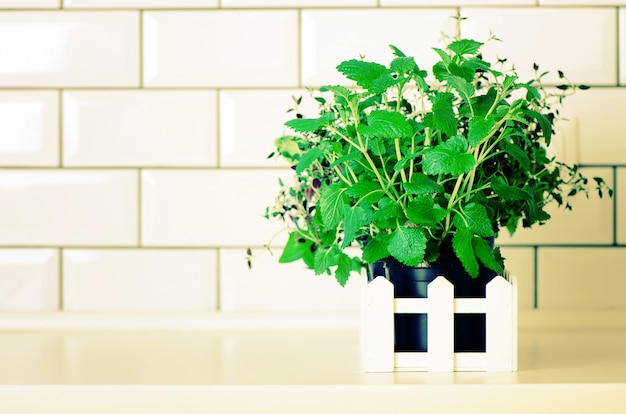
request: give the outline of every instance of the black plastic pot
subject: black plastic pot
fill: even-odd
[[[473,280],[465,271],[459,263],[438,263],[417,267],[406,266],[392,259],[385,259],[370,265],[368,276],[371,282],[374,276],[384,276],[394,284],[394,297],[399,298],[427,298],[427,285],[440,275],[445,276],[454,286],[455,298],[484,298],[486,294],[486,284],[496,276],[496,272],[481,267],[479,276]],[[427,352],[427,335],[428,319],[427,314],[394,314],[395,330],[395,352]],[[486,320],[484,314],[455,314],[454,321],[454,352],[486,352],[485,340]]]

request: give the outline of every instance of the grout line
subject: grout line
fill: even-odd
[[[215,310],[220,312],[221,308],[221,252],[221,248],[215,249],[216,255],[216,265],[215,272],[216,270],[215,287]]]
[[[221,90],[218,89],[216,92],[215,121],[215,127],[216,129],[215,134],[216,140],[215,144],[216,156],[215,155],[216,164],[215,169],[222,170],[221,143],[221,114]]]
[[[625,33],[625,29],[620,25],[620,7],[616,7],[616,53],[617,58],[616,61],[616,86],[620,87],[620,76],[621,66],[620,61],[621,33]]]

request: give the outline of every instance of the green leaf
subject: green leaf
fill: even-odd
[[[378,235],[368,241],[366,245],[363,247],[362,256],[363,260],[369,263],[373,263],[384,258],[388,257],[390,254],[388,250],[390,235],[383,233],[379,233]]]
[[[476,256],[485,266],[497,272],[501,275],[503,274],[504,270],[501,265],[497,260],[494,252],[489,245],[488,241],[482,238],[478,237],[474,237],[472,240],[472,246]]]
[[[502,177],[495,176],[491,179],[490,183],[493,190],[502,200],[507,201],[524,200],[528,200],[532,199],[532,194],[525,190],[513,186],[507,185]]]
[[[341,63],[337,66],[337,70],[343,74],[347,78],[356,82],[357,84],[365,89],[370,89],[375,81],[381,77],[390,76],[389,70],[383,65],[373,62],[369,62],[353,59]]]
[[[300,159],[297,164],[296,169],[296,174],[300,174],[308,168],[310,167],[310,165],[322,155],[322,150],[319,148],[313,148],[301,155]]]
[[[459,215],[455,215],[453,222],[457,229],[461,229],[467,227],[473,232],[482,237],[489,237],[494,235],[493,225],[488,216],[486,208],[482,205],[477,203],[469,203],[464,209],[462,213],[463,218]]]
[[[312,243],[307,240],[301,241],[301,240],[297,233],[291,233],[288,238],[286,244],[280,257],[278,261],[280,263],[288,263],[293,262],[300,259],[310,250]]]
[[[451,62],[451,58],[444,50],[437,48],[432,48],[439,56],[441,60],[441,62],[444,66],[444,68],[448,66]]]
[[[407,217],[414,223],[419,225],[434,226],[440,223],[447,213],[447,211],[438,204],[436,204],[431,196],[426,195],[424,196],[417,197],[408,204],[406,212],[407,212]]]
[[[376,137],[373,137],[369,139],[369,148],[372,152],[373,155],[378,156],[384,155],[386,151],[385,143],[381,139]],[[363,126],[363,128],[367,128],[367,126]]]
[[[328,112],[322,116],[318,118],[296,118],[285,122],[285,125],[290,128],[297,132],[306,133],[314,132],[331,123],[334,121],[335,117],[334,113]]]
[[[401,75],[407,74],[419,71],[419,69],[416,63],[414,58],[410,57],[397,57],[391,62],[390,67],[391,71],[399,73]]]
[[[469,104],[475,92],[475,89],[473,85],[462,78],[463,77],[448,74],[446,75],[442,75],[442,79],[446,81],[451,86],[456,90],[464,101]]]
[[[330,267],[334,266],[337,262],[337,258],[338,252],[335,247],[331,248],[320,247],[315,251],[314,260],[314,273],[317,275],[330,272]]]
[[[391,219],[402,217],[402,209],[400,205],[396,202],[392,200],[387,197],[384,197],[379,200],[378,205],[378,210],[375,211],[372,217],[372,220]]]
[[[448,49],[452,51],[458,55],[473,55],[477,53],[480,49],[482,47],[483,43],[474,40],[468,39],[460,39],[449,44]]]
[[[379,111],[372,111],[367,118],[368,124],[367,126],[363,128],[363,132],[368,137],[391,138],[401,138],[410,137],[412,134],[412,128],[403,114],[397,112]]]
[[[360,202],[364,202],[373,203],[378,201],[384,194],[384,192],[376,182],[370,181],[359,181],[351,187],[346,190],[346,194],[351,197],[357,198]]]
[[[298,161],[302,152],[298,143],[302,143],[304,141],[302,137],[296,136],[281,136],[275,140],[275,145],[278,152],[282,157],[291,162],[294,163]]]
[[[454,94],[447,92],[441,92],[431,97],[432,107],[432,127],[451,137],[455,135],[458,127],[458,121],[454,112],[453,106]]]
[[[322,216],[322,221],[326,227],[336,227],[342,219],[344,202],[342,198],[346,190],[339,185],[330,185],[322,188],[320,196],[319,204]]]
[[[441,193],[445,189],[441,185],[434,181],[426,175],[422,173],[414,173],[412,177],[410,182],[403,184],[404,189],[410,194],[420,195]]]
[[[481,143],[488,135],[495,126],[495,122],[494,118],[490,116],[486,119],[477,117],[472,118],[469,123],[468,137],[468,141],[469,145],[475,147]]]
[[[476,162],[472,154],[467,153],[468,143],[463,137],[457,136],[448,140],[436,147],[424,151],[422,164],[423,168],[423,172],[429,175],[450,174],[455,177],[468,172],[473,168]]]
[[[406,57],[406,55],[399,49],[394,45],[389,44],[391,45],[388,46],[392,49],[394,55],[398,57]]]
[[[403,226],[397,228],[392,234],[389,243],[388,249],[390,254],[399,261],[404,264],[410,266],[416,266],[422,263],[426,248],[427,239],[422,228]]]
[[[551,138],[552,134],[552,122],[544,115],[536,111],[532,110],[524,110],[523,112],[528,116],[536,120],[540,127],[543,133],[544,138],[546,145],[550,145]]]
[[[530,167],[530,160],[527,153],[521,148],[517,145],[512,144],[505,146],[504,151],[509,155],[516,161],[517,161],[524,170],[528,170]]]
[[[341,244],[341,249],[348,247],[353,242],[358,231],[363,226],[370,220],[364,208],[360,206],[354,206],[344,205],[344,213],[343,211],[344,219],[343,227],[344,229],[343,240]]]
[[[352,262],[349,256],[342,252],[340,252],[337,257],[337,267],[335,271],[335,277],[339,284],[344,287],[346,283],[349,278],[352,267]]]
[[[467,228],[457,230],[453,237],[452,244],[454,252],[461,262],[464,268],[471,277],[474,278],[478,277],[479,267],[478,262],[472,246],[473,232]]]

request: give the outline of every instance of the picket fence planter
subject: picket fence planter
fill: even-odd
[[[368,283],[364,293],[362,339],[364,369],[369,372],[416,371],[447,372],[458,371],[517,371],[517,286],[514,276],[508,280],[501,276],[497,276],[486,285],[486,298],[454,298],[454,287],[445,277],[439,276],[428,285],[428,293],[426,298],[394,298],[394,285],[382,275]],[[428,315],[427,352],[394,352],[394,313],[416,313]],[[454,313],[481,313],[486,315],[486,352],[454,352]]]

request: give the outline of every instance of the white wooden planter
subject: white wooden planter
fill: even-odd
[[[453,285],[443,276],[438,277],[428,285],[427,298],[394,298],[394,285],[387,279],[379,275],[365,287],[363,315],[362,340],[365,371],[372,372],[412,371],[436,371],[440,372],[463,371],[517,371],[517,287],[514,276],[508,280],[499,275],[488,283],[486,289],[486,298],[454,298]],[[428,315],[427,342],[428,352],[394,352],[394,313],[419,313]],[[481,313],[486,315],[486,352],[454,353],[454,313]]]

